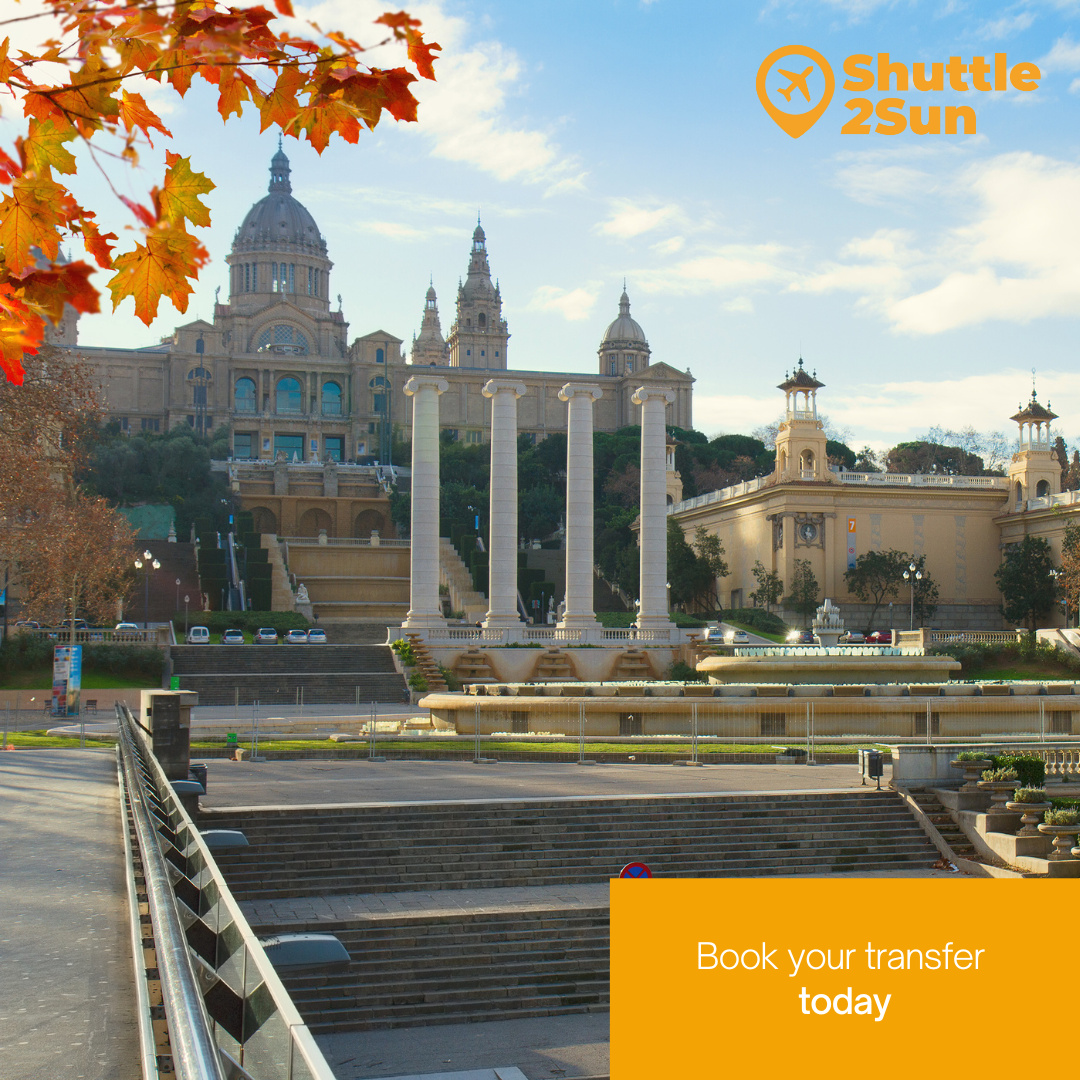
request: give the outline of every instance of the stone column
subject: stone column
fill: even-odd
[[[405,395],[413,397],[411,507],[410,609],[402,628],[428,628],[445,626],[439,599],[439,424],[439,396],[449,389],[449,383],[438,375],[421,374],[412,376],[403,388]]]
[[[517,486],[517,400],[527,392],[524,383],[507,379],[492,379],[483,386],[482,394],[491,399],[490,471],[489,492],[489,608],[483,625],[488,628],[517,628],[520,624],[517,608],[518,493]]]
[[[636,624],[639,629],[671,629],[668,611],[667,577],[666,432],[666,405],[676,399],[673,391],[662,387],[643,387],[637,389],[630,400],[641,407],[641,469],[639,543],[640,549],[640,607]]]
[[[559,392],[559,399],[568,403],[567,438],[565,609],[559,628],[588,630],[600,627],[594,612],[594,508],[593,419],[593,402],[601,399],[604,393],[599,386],[583,383],[566,383]]]

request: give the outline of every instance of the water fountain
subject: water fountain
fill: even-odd
[[[844,633],[844,622],[840,615],[840,609],[827,597],[822,605],[818,607],[816,615],[812,621],[811,627],[819,645],[826,648],[837,646],[839,639]]]

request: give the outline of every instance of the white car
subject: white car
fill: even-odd
[[[308,643],[308,632],[302,629],[292,629],[287,632],[284,637],[284,643],[291,644]]]
[[[208,628],[204,626],[194,626],[189,629],[186,639],[186,644],[209,644],[210,640],[210,633]]]
[[[312,628],[307,633],[307,641],[311,644],[323,644],[327,643],[327,636],[324,630],[316,628]]]
[[[130,622],[120,622],[115,625],[114,630],[114,638],[117,640],[136,640],[136,636],[140,629],[136,623]]]
[[[728,631],[726,637],[729,644],[738,645],[744,645],[749,644],[749,637],[746,631],[739,629]]]

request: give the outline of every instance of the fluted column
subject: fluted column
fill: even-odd
[[[667,583],[666,427],[666,405],[676,400],[673,391],[664,388],[639,387],[630,400],[641,407],[641,465],[639,538],[640,554],[640,606],[636,625],[641,629],[669,629],[671,625],[668,610]]]
[[[568,403],[567,438],[565,606],[559,628],[589,630],[599,626],[594,609],[594,510],[593,403],[603,397],[603,391],[599,386],[583,383],[569,383],[560,388],[559,399]]]
[[[524,383],[507,379],[492,379],[484,385],[482,393],[491,400],[489,511],[489,608],[483,625],[489,628],[512,628],[520,625],[517,607],[518,494],[517,485],[517,400],[527,392]]]
[[[411,499],[410,609],[402,628],[429,628],[446,626],[439,599],[439,526],[440,522],[439,477],[439,396],[450,388],[447,380],[435,375],[413,375],[404,386],[404,393],[413,399]]]

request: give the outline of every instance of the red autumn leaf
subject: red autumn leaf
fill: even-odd
[[[56,324],[63,318],[65,305],[70,305],[83,314],[97,313],[100,309],[98,292],[90,285],[90,276],[94,269],[86,262],[80,261],[55,265],[48,269],[35,271],[21,281],[24,303]]]
[[[160,118],[147,106],[141,94],[122,91],[119,112],[120,118],[126,129],[130,132],[137,128],[143,132],[152,147],[153,145],[149,132],[154,128],[171,138],[173,133],[162,124]]]
[[[437,43],[426,43],[421,35],[410,29],[407,33],[408,47],[408,56],[424,79],[435,80],[433,63],[436,58],[431,54],[435,51],[441,51],[442,47]]]
[[[143,225],[149,228],[154,226],[157,222],[157,214],[143,206],[129,199],[121,194],[120,199],[136,216]]]

